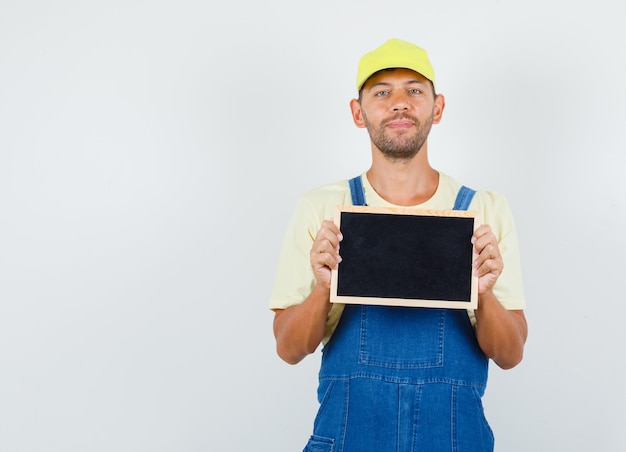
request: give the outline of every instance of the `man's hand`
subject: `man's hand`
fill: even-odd
[[[478,294],[481,295],[492,291],[496,281],[502,272],[504,264],[498,245],[497,240],[489,225],[481,225],[476,230],[472,238],[472,242],[478,256],[473,264],[475,271],[478,276]]]
[[[310,261],[318,284],[330,290],[331,270],[335,269],[337,265],[341,260],[339,253],[339,244],[343,237],[338,228],[331,220],[324,220],[316,236],[310,252]]]

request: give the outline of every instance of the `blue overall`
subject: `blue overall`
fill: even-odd
[[[494,438],[484,414],[481,400],[487,383],[488,359],[480,349],[466,310],[347,304],[335,331],[324,348],[319,376],[318,398],[320,405],[314,424],[314,431],[303,452],[404,452],[423,451],[484,452],[493,450]],[[359,176],[350,182],[354,205],[366,205],[361,181]],[[474,194],[472,189],[461,187],[454,208],[466,211]]]

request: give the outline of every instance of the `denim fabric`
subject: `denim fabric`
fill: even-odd
[[[455,310],[355,305],[346,305],[337,329],[324,349],[319,377],[318,398],[320,406],[314,425],[314,435],[306,450],[330,450],[338,452],[437,451],[473,452],[493,450],[493,435],[484,415],[481,400],[487,381],[488,360],[478,346],[466,310]],[[309,448],[323,440],[329,446],[324,449]]]
[[[488,360],[479,347],[466,311],[453,309],[414,308],[362,305],[346,305],[336,330],[324,348],[319,376],[318,397],[320,405],[314,424],[313,433],[303,452],[417,452],[486,452],[494,450],[494,437],[484,414],[481,400],[487,383]],[[466,209],[471,197],[460,207]]]

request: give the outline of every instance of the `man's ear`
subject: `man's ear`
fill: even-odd
[[[366,128],[365,121],[363,120],[363,116],[360,103],[357,99],[352,99],[350,102],[350,107],[354,123],[359,128]]]
[[[437,94],[435,98],[433,112],[433,124],[438,124],[441,120],[444,108],[445,108],[445,99],[443,95],[441,94]]]

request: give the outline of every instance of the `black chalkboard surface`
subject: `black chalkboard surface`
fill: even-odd
[[[443,210],[433,211],[404,208],[386,208],[363,206],[338,206],[334,220],[344,237],[339,247],[342,261],[332,273],[331,284],[331,302],[426,307],[437,307],[475,309],[477,305],[477,278],[473,274],[472,263],[475,258],[471,237],[479,222],[477,212],[469,211]]]

